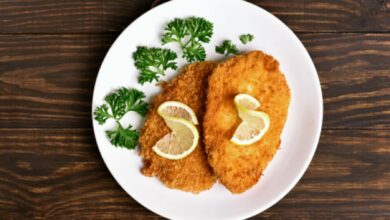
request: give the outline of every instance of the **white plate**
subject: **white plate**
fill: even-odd
[[[142,163],[137,151],[132,151],[112,146],[106,137],[105,131],[115,125],[112,121],[100,127],[93,119],[93,126],[98,146],[102,156],[109,170],[116,180],[127,193],[145,207],[162,216],[172,219],[241,219],[250,217],[265,210],[277,202],[289,192],[303,175],[313,156],[320,136],[323,109],[321,89],[316,70],[310,57],[303,45],[290,29],[270,13],[256,6],[241,0],[198,0],[194,1],[180,0],[175,0],[163,4],[149,11],[140,17],[127,27],[114,43],[104,59],[97,78],[93,98],[93,109],[98,105],[102,104],[106,94],[121,86],[134,87],[142,90],[149,98],[160,91],[154,84],[146,83],[143,87],[137,83],[137,71],[134,66],[132,55],[138,45],[155,46],[160,46],[160,36],[166,23],[176,17],[201,16],[214,23],[214,34],[210,43],[205,46],[209,59],[220,59],[221,55],[214,53],[215,45],[226,39],[232,39],[241,51],[262,50],[273,56],[280,62],[282,70],[286,76],[292,95],[288,119],[282,135],[281,148],[269,165],[260,181],[253,187],[244,193],[237,195],[233,195],[219,183],[215,184],[211,189],[197,195],[167,188],[158,179],[143,176],[140,172]],[[136,114],[129,113],[122,121],[126,125],[130,123],[137,127],[141,127],[143,120]],[[254,41],[244,46],[239,42],[238,35],[251,32],[256,37]],[[170,71],[164,79],[169,79],[177,73]],[[179,52],[173,44],[165,46]],[[181,60],[180,64],[185,63]]]

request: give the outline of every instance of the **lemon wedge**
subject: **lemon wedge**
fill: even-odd
[[[196,125],[198,125],[198,121],[196,116],[192,109],[187,105],[183,103],[176,101],[168,101],[163,103],[158,107],[157,112],[163,118],[167,116],[181,118],[191,122]]]
[[[242,121],[236,130],[231,139],[232,142],[238,145],[249,145],[254,143],[260,140],[264,135],[269,128],[270,124],[270,118],[265,112],[257,111],[255,110],[260,107],[260,102],[253,97],[247,94],[237,94],[234,99],[234,103],[238,111],[239,116]]]
[[[166,124],[171,130],[172,132],[166,135],[156,142],[152,149],[158,155],[164,158],[174,160],[178,160],[183,158],[189,155],[195,149],[198,144],[199,138],[199,132],[194,124],[198,122],[196,116],[190,107],[182,103],[169,101],[162,104],[158,108],[157,112],[164,120]]]

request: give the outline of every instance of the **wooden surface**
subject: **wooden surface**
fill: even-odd
[[[123,191],[111,176],[98,153],[91,126],[90,112],[93,86],[98,69],[105,54],[119,33],[133,20],[159,2],[148,0],[56,0],[0,0],[0,219],[156,219],[160,218],[137,203]],[[281,202],[253,219],[337,219],[341,218],[376,219],[390,219],[390,0],[297,0],[269,1],[251,0],[256,4],[273,13],[294,30],[307,48],[314,61],[320,76],[324,99],[324,126],[317,152],[307,172],[294,189]]]

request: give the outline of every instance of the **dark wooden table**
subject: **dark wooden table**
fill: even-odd
[[[149,0],[0,0],[0,219],[156,219],[160,218],[137,203],[123,191],[111,176],[99,155],[92,131],[90,110],[94,81],[103,57],[119,33],[136,18],[160,2]],[[325,106],[322,136],[315,156],[308,170],[295,188],[280,202],[255,218],[288,219],[293,218],[328,219],[333,218],[390,219],[390,0],[295,0],[251,1],[271,12],[292,28],[310,52],[320,76]]]

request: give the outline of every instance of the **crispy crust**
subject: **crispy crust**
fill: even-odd
[[[201,125],[204,114],[207,85],[207,78],[212,71],[215,65],[213,62],[201,62],[188,65],[177,77],[170,82],[164,85],[164,91],[155,97],[148,112],[145,124],[139,141],[141,148],[140,154],[143,159],[144,166],[141,170],[144,175],[149,176],[157,176],[164,184],[170,188],[174,188],[189,192],[198,193],[209,188],[214,184],[216,179],[207,161],[207,160],[201,139],[196,149],[188,156],[180,160],[171,160],[162,158],[153,152],[152,148],[157,141],[170,131],[162,119],[157,113],[157,109],[159,105],[166,101],[180,101],[190,106],[194,111]],[[201,134],[201,126],[198,126],[199,131]]]
[[[257,182],[268,163],[273,157],[280,144],[280,137],[287,117],[290,98],[290,91],[284,76],[279,69],[279,63],[271,56],[267,55],[260,51],[255,51],[243,55],[234,57],[218,65],[214,70],[208,81],[209,85],[208,89],[206,113],[203,122],[203,126],[204,132],[203,137],[209,163],[220,180],[232,193],[240,193],[245,191],[251,187]],[[269,114],[271,122],[269,129],[261,140],[251,145],[245,146],[238,146],[229,140],[240,122],[236,109],[233,103],[233,97],[239,93],[247,93],[253,96],[260,101],[261,105],[260,110]]]

